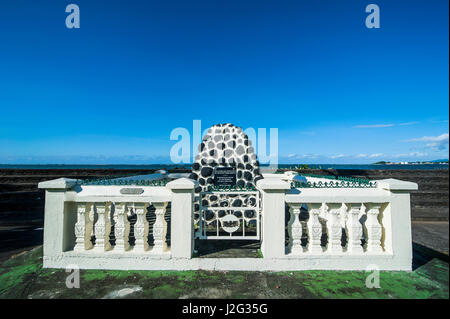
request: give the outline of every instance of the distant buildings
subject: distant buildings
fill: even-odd
[[[380,161],[373,164],[377,165],[415,165],[434,164],[439,164],[448,165],[450,161],[446,160],[441,160],[443,161],[420,161],[412,162],[404,161],[398,162],[384,161]]]

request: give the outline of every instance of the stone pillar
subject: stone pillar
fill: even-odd
[[[285,193],[290,187],[289,183],[276,179],[262,179],[257,181],[257,188],[261,191],[262,201],[262,237],[261,248],[264,258],[277,258],[285,255]]]
[[[44,262],[44,268],[46,265],[46,258],[60,255],[67,248],[66,239],[69,234],[65,234],[64,230],[69,228],[64,226],[70,220],[66,215],[70,213],[66,207],[65,200],[66,196],[66,192],[76,185],[77,180],[64,178],[57,179],[38,183],[38,189],[46,189],[45,200],[44,233],[44,242],[43,246]]]
[[[393,269],[412,271],[412,248],[411,225],[411,215],[410,192],[419,189],[416,183],[392,179],[376,180],[378,188],[390,193],[390,203],[382,212],[381,220],[384,230],[382,238],[384,243],[385,253],[393,254],[392,266]]]
[[[400,180],[389,180],[389,184],[388,188],[391,193],[391,203],[383,212],[382,221],[384,228],[384,244],[385,252],[392,253],[394,256],[394,262],[397,268],[409,271],[412,271],[412,260],[413,256],[412,251],[411,216],[410,191],[418,189],[418,185],[415,183],[399,181]]]
[[[166,187],[171,190],[172,195],[171,206],[171,247],[170,249],[172,258],[192,258],[194,247],[194,233],[193,212],[194,188],[199,184],[196,181],[185,178],[181,178],[167,183]]]

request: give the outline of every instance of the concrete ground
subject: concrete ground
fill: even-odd
[[[80,289],[67,289],[65,283],[68,274],[64,270],[42,269],[42,247],[36,245],[42,236],[42,228],[27,228],[0,229],[0,235],[5,241],[0,241],[0,298],[270,298],[434,298],[449,298],[449,268],[448,255],[449,235],[448,222],[412,222],[413,246],[413,272],[380,272],[380,288],[367,288],[365,284],[368,273],[355,271],[309,271],[287,272],[253,272],[165,271],[121,271],[81,270]],[[246,257],[261,258],[258,242],[237,241],[217,242],[211,241],[203,242],[198,246],[197,258],[220,257]],[[21,239],[24,246],[20,248]]]
[[[429,248],[447,255],[449,254],[449,222],[447,221],[441,222],[423,221],[412,221],[412,234],[413,242]]]
[[[182,271],[124,271],[80,270],[79,288],[68,289],[66,284],[69,274],[63,269],[42,269],[42,246],[15,256],[0,265],[0,298],[50,299],[57,298],[170,298],[175,299],[198,298],[265,298],[270,299],[287,298],[292,299],[329,298],[377,298],[387,299],[408,298],[427,299],[432,298],[449,299],[449,263],[436,258],[430,259],[412,272],[381,271],[379,275],[379,286],[369,288],[366,284],[369,273],[362,271],[304,271],[282,272],[258,272]]]

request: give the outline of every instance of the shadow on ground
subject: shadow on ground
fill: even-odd
[[[444,262],[448,264],[449,262],[449,255],[439,252],[430,248],[417,243],[413,243],[413,270],[415,270],[420,267],[427,264],[435,258]]]
[[[194,246],[198,249],[196,255],[201,258],[261,258],[262,256],[260,252],[260,242],[257,240],[199,240],[197,239]]]

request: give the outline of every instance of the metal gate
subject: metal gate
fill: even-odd
[[[259,191],[217,191],[201,192],[199,198],[199,234],[198,238],[203,239],[246,239],[251,240],[260,239],[260,196]]]

